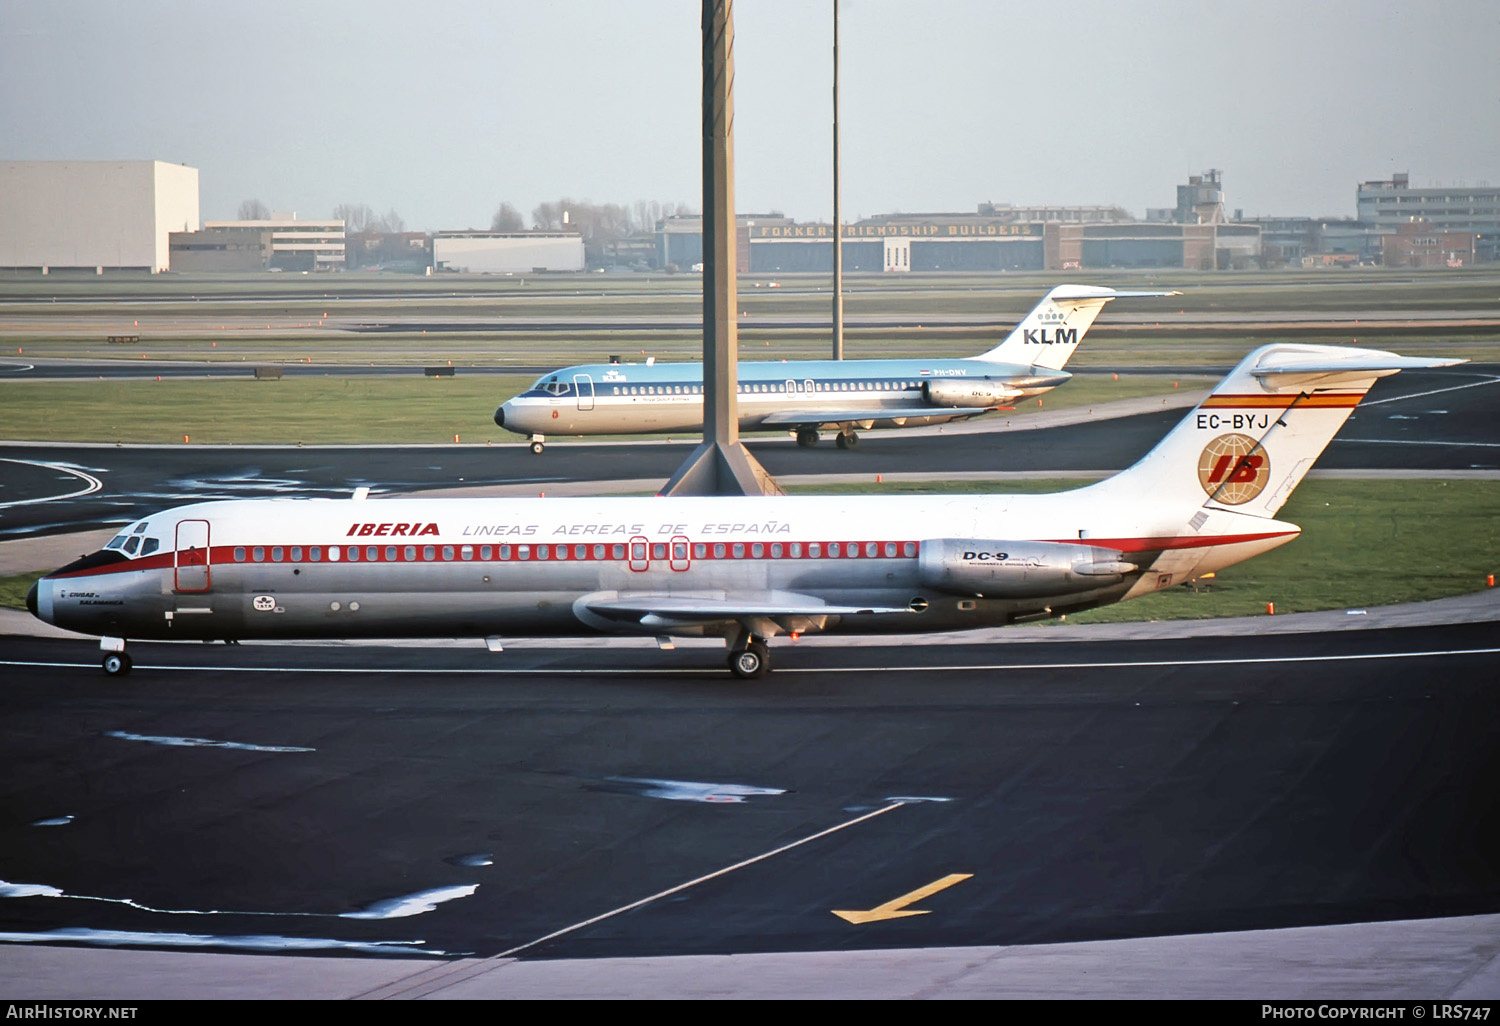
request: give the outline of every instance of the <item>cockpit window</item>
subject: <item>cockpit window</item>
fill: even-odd
[[[128,538],[124,545],[124,551],[128,554],[134,556],[142,539],[138,536],[133,535]]]
[[[160,546],[160,541],[155,538],[147,537],[141,547],[140,555],[147,555],[157,550]]]
[[[146,522],[142,522],[134,527],[131,533],[134,534],[141,534],[145,532],[148,525]]]
[[[532,387],[533,390],[543,391],[554,396],[561,396],[570,393],[571,386],[565,382],[559,380],[555,374],[538,380]]]
[[[123,548],[128,536],[122,533],[111,540],[104,548],[108,550],[117,550]]]

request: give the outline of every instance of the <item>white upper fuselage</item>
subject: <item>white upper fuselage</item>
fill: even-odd
[[[741,430],[788,430],[805,425],[856,423],[862,426],[941,422],[975,415],[1011,399],[1045,391],[1069,379],[1068,373],[965,358],[961,359],[746,362],[738,364],[737,411]],[[508,430],[527,435],[687,432],[701,430],[703,422],[703,366],[699,363],[647,364],[615,363],[571,366],[543,376],[526,391],[503,403],[495,420]]]

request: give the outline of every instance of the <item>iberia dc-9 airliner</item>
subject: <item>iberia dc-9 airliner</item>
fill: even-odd
[[[41,578],[27,596],[30,610],[47,623],[100,636],[107,673],[129,672],[126,639],[273,639],[459,637],[548,636],[607,634],[723,637],[733,673],[751,679],[768,671],[768,641],[780,635],[820,632],[898,633],[961,630],[1057,616],[1166,589],[1292,541],[1301,529],[1274,516],[1375,380],[1403,369],[1448,366],[1458,360],[1407,358],[1379,350],[1274,343],[1253,351],[1144,458],[1110,479],[1056,494],[366,500],[280,499],[205,502],[166,510],[132,523],[101,550]]]
[[[1179,292],[1121,291],[1096,286],[1061,285],[1052,289],[997,347],[971,358],[819,360],[738,363],[737,401],[740,431],[793,431],[800,446],[816,446],[822,430],[834,430],[839,448],[857,445],[856,428],[922,426],[972,418],[1018,399],[1038,395],[1066,382],[1071,376],[1062,369],[1106,303],[1118,298],[1172,296]],[[697,432],[703,425],[703,368],[701,363],[609,363],[567,367],[542,376],[527,390],[502,404],[493,417],[498,426],[527,437],[533,453],[542,454],[546,435],[581,435]]]

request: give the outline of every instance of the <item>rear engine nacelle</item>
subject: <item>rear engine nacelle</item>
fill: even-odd
[[[1088,592],[1119,582],[1125,575],[1138,569],[1118,552],[1081,544],[1047,542],[958,539],[936,539],[922,542],[919,559],[919,579],[924,586],[952,594],[990,598],[1027,598]]]
[[[922,392],[924,400],[934,405],[950,407],[986,407],[998,405],[1020,396],[1021,392],[1009,386],[1003,381],[986,378],[946,378],[923,381]]]

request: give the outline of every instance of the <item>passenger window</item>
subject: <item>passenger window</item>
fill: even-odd
[[[322,548],[314,546],[310,548],[309,553],[310,562],[320,562],[322,558]]]
[[[274,546],[271,551],[271,557],[273,562],[280,562],[283,558],[283,548],[279,546]]]
[[[294,562],[300,562],[302,559],[302,549],[299,545],[291,548],[290,553],[290,560]]]
[[[244,547],[235,547],[233,555],[234,561],[239,562],[245,561],[246,551]]]
[[[258,563],[264,561],[265,555],[265,549],[261,546],[255,546],[252,551],[252,560]]]
[[[423,547],[423,552],[422,559],[425,561],[431,561],[435,559],[436,553],[436,546],[428,545]]]

